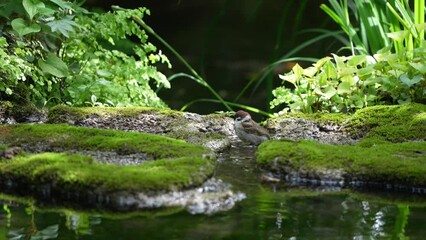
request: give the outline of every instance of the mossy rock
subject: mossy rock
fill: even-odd
[[[358,141],[347,131],[342,130],[343,123],[348,120],[350,116],[346,114],[337,113],[323,114],[325,113],[307,114],[296,112],[292,112],[276,117],[267,120],[266,126],[273,134],[275,139],[293,139],[291,140],[308,139],[324,143],[335,144],[353,144]]]
[[[348,184],[356,182],[367,183],[390,184],[394,186],[401,185],[412,187],[426,187],[426,105],[412,103],[398,106],[379,106],[369,107],[358,111],[352,116],[341,115],[337,118],[333,115],[333,122],[338,128],[340,133],[344,132],[349,137],[357,140],[358,144],[345,145],[327,144],[321,141],[291,140],[268,141],[259,146],[257,153],[257,162],[265,169],[278,173],[304,179],[331,180]],[[322,121],[317,119],[319,115],[310,115],[309,122],[316,118],[319,124],[323,124],[326,117],[322,117]]]
[[[121,107],[113,108],[95,107],[77,108],[65,106],[57,106],[49,110],[48,123],[67,123],[72,125],[79,126],[108,129],[112,129],[150,133],[157,134],[184,140],[190,143],[206,146],[216,152],[222,151],[230,146],[229,136],[233,134],[232,119],[223,114],[198,115],[198,114],[169,110],[140,107]]]
[[[426,104],[411,103],[410,104],[387,106],[374,106],[359,110],[344,124],[344,129],[358,138],[371,139],[395,142],[399,142],[421,140],[426,140]]]
[[[131,192],[156,192],[187,189],[201,184],[213,175],[215,163],[214,158],[206,158],[202,155],[211,156],[208,149],[201,146],[189,144],[183,141],[150,134],[124,132],[120,131],[84,128],[75,127],[61,124],[19,124],[15,125],[0,125],[0,144],[7,144],[11,146],[20,146],[25,149],[34,149],[34,146],[44,146],[42,151],[81,151],[85,150],[107,152],[116,152],[123,155],[135,153],[143,153],[151,157],[141,165],[124,166],[100,163],[91,157],[79,154],[63,153],[57,153],[25,154],[9,160],[3,159],[0,163],[0,182],[8,187],[7,183],[17,184],[14,188],[25,191],[40,190],[47,184],[54,191],[62,193],[83,192],[92,191],[102,195],[120,191]]]
[[[375,106],[369,107],[359,110],[353,115],[338,113],[318,113],[314,114],[290,113],[274,118],[269,119],[266,126],[275,133],[275,139],[290,139],[294,140],[305,139],[315,140],[322,143],[339,144],[357,144],[360,140],[371,139],[375,139],[375,141],[382,141],[399,142],[421,140],[426,140],[426,105],[415,103],[391,106]]]
[[[10,102],[4,101],[0,101],[0,124],[9,123],[32,123],[36,122],[38,123],[47,121],[47,111],[44,109],[40,109],[31,104],[21,105],[17,105]]]
[[[422,187],[426,187],[426,142],[385,143],[368,147],[364,147],[359,145],[336,145],[324,144],[313,141],[302,140],[298,141],[282,140],[280,141],[269,141],[259,146],[257,154],[257,163],[265,169],[284,174],[292,174],[297,171],[299,178],[306,179],[342,181],[349,185],[352,181],[387,183]]]

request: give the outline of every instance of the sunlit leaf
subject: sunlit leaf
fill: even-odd
[[[415,26],[418,32],[425,31],[426,27],[426,23],[418,23],[420,24],[415,24]]]
[[[98,76],[108,78],[112,76],[112,73],[106,70],[105,70],[100,69],[96,70],[96,72]]]
[[[329,79],[333,79],[337,78],[338,73],[337,72],[336,66],[330,61],[328,61],[324,63],[323,67],[323,71],[326,75],[328,80]]]
[[[308,76],[306,77],[310,77],[312,78],[317,72],[317,68],[313,67],[309,67],[303,70],[303,75]]]
[[[350,56],[348,60],[348,65],[351,66],[357,66],[365,62],[367,58],[366,59],[366,55],[352,55],[354,56]]]
[[[322,58],[312,65],[317,68],[318,68],[318,69],[322,67],[324,63],[328,62],[333,58],[329,57],[326,57]]]
[[[335,61],[336,65],[338,69],[344,68],[345,66],[344,62],[347,60],[347,57],[343,56],[339,56],[335,54],[332,54]]]
[[[331,99],[337,92],[337,90],[333,87],[329,86],[325,88],[322,92],[323,92],[323,97],[324,95],[327,99]]]
[[[402,30],[404,31],[400,31],[394,32],[386,33],[387,36],[392,39],[396,41],[400,42],[404,41],[406,37],[410,34],[410,32],[406,30]]]
[[[354,73],[358,71],[357,68],[353,67],[343,67],[345,68],[341,68],[339,74],[341,75],[339,76],[345,77],[347,76],[352,77]]]
[[[343,82],[345,82],[349,84],[350,86],[354,86],[357,82],[358,80],[359,79],[354,76],[350,75],[345,75],[347,76],[342,76],[340,80]]]
[[[303,69],[299,64],[295,64],[295,65],[292,69],[293,73],[297,78],[302,77],[303,73]]]
[[[290,75],[279,75],[279,78],[285,81],[292,83],[294,85],[296,85],[296,76],[292,74]]]
[[[351,84],[347,82],[341,82],[338,87],[337,92],[339,94],[350,94],[352,92],[351,89]]]

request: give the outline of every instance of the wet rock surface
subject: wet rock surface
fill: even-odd
[[[192,214],[212,214],[217,212],[229,210],[234,207],[236,203],[246,198],[244,193],[232,191],[230,184],[225,183],[219,179],[212,178],[207,181],[201,186],[194,189],[183,191],[176,191],[159,194],[135,193],[127,193],[121,194],[115,199],[117,208],[126,210],[137,209],[147,209],[165,207],[182,207]]]
[[[52,152],[56,152],[60,153],[61,152],[76,153],[90,156],[96,161],[101,163],[119,165],[136,165],[141,164],[145,162],[154,160],[154,158],[145,153],[133,153],[129,154],[112,151],[107,151],[73,150],[66,149],[59,147],[52,146],[47,142],[40,142],[36,145],[32,144],[31,145],[25,144],[20,147],[27,152],[33,153]]]
[[[28,123],[43,123],[47,121],[48,111],[45,109],[39,109],[32,106],[15,106],[8,102],[0,102],[0,124],[5,124]]]
[[[332,122],[326,122],[322,123],[316,121],[299,118],[295,118],[287,119],[283,119],[268,121],[267,126],[273,134],[273,139],[286,139],[297,140],[302,139],[313,140],[317,141],[321,143],[332,144],[355,144],[359,141],[359,137],[355,137],[345,130],[343,126],[337,124]]]

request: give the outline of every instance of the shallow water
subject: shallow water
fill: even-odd
[[[14,201],[2,200],[4,208],[0,212],[0,239],[199,239],[405,239],[423,239],[426,234],[426,199],[421,196],[410,196],[405,194],[385,193],[352,193],[346,190],[337,192],[335,188],[312,188],[288,186],[284,183],[276,184],[261,183],[259,179],[261,171],[254,166],[254,149],[247,146],[234,146],[229,154],[223,154],[219,159],[215,177],[231,183],[234,189],[245,193],[248,197],[231,210],[211,215],[192,215],[185,211],[166,214],[162,212],[155,217],[154,211],[147,216],[127,216],[96,213],[83,213],[72,210],[37,207]]]

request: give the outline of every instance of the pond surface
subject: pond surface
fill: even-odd
[[[192,215],[183,210],[175,213],[160,213],[155,216],[153,212],[146,216],[128,216],[97,213],[83,213],[72,210],[43,207],[36,207],[23,203],[2,199],[3,208],[0,212],[0,239],[169,239],[407,239],[426,239],[426,199],[421,196],[409,196],[405,194],[377,193],[352,193],[347,190],[339,191],[335,188],[313,188],[288,186],[284,183],[276,184],[261,183],[259,179],[261,172],[254,164],[254,149],[246,146],[232,147],[230,154],[224,154],[219,160],[216,177],[232,184],[235,190],[243,192],[247,195],[246,199],[239,203],[232,210],[211,215]]]

